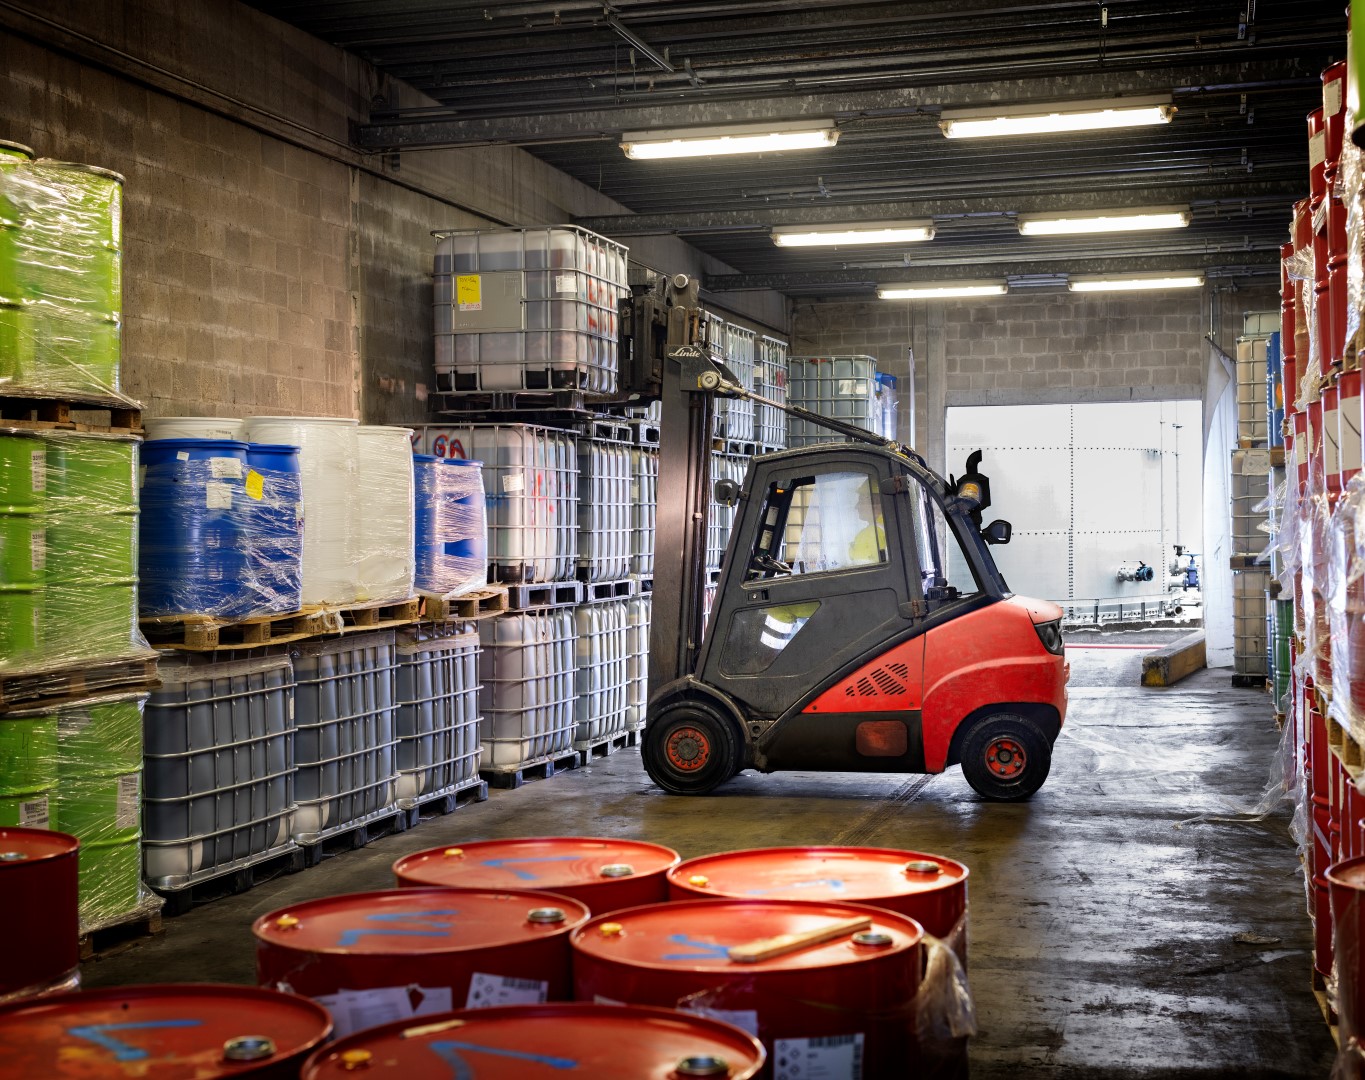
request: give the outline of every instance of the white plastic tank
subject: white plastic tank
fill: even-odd
[[[631,548],[630,571],[633,575],[652,576],[654,569],[654,555],[656,542],[659,454],[657,449],[646,447],[634,447],[631,451],[631,492],[630,499],[631,527]]]
[[[792,357],[789,361],[788,402],[794,405],[880,433],[884,423],[875,359],[867,354],[823,357]],[[788,423],[788,446],[795,448],[828,441],[844,441],[843,436],[808,421],[790,416]]]
[[[428,627],[400,632],[397,648],[397,804],[406,809],[446,793],[452,793],[477,782],[481,755],[478,668],[480,636],[471,622],[435,628]]]
[[[646,592],[626,600],[626,724],[628,731],[644,724],[648,700],[648,669],[650,626],[652,607],[652,593]]]
[[[584,749],[625,732],[627,719],[627,599],[617,599],[581,605],[574,609],[577,636],[576,655],[575,746]]]
[[[578,510],[577,563],[581,578],[593,582],[619,581],[631,573],[632,550],[632,472],[631,447],[625,443],[595,438],[578,440],[577,455],[580,468]]]
[[[236,441],[246,441],[246,424],[242,419],[221,417],[157,417],[144,419],[145,440],[150,441],[166,439],[218,439]]]
[[[788,389],[787,342],[766,336],[758,337],[755,370],[755,388],[759,395],[778,402],[786,402]],[[774,405],[755,404],[755,440],[759,446],[769,451],[787,447],[787,415]]]
[[[357,420],[344,418],[254,417],[245,422],[249,442],[299,446],[304,519],[301,602],[304,606],[325,604],[342,605],[356,602],[359,592],[351,542],[352,520],[361,491],[357,473]]]
[[[736,507],[722,505],[714,500],[714,484],[721,479],[730,479],[742,485],[747,470],[748,458],[740,456],[722,454],[713,452],[711,456],[711,471],[710,480],[711,500],[708,513],[706,568],[718,569],[722,564],[736,512]]]
[[[356,433],[358,450],[356,476],[358,497],[351,508],[350,529],[357,583],[357,600],[367,602],[401,599],[412,595],[415,561],[413,533],[414,487],[411,440],[412,429],[393,426],[359,426]]]

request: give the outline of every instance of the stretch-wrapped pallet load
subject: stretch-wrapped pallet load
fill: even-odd
[[[894,384],[878,378],[875,358],[864,355],[821,357],[791,357],[788,371],[788,399],[790,403],[831,418],[853,424],[886,438],[894,437],[896,422],[894,406],[888,411],[884,394]],[[830,441],[848,441],[845,437],[809,421],[791,417],[788,421],[788,445],[794,448]]]
[[[454,425],[428,425],[420,430],[419,452],[443,458],[471,459],[481,461],[487,511],[487,551],[490,580],[513,585],[575,580],[578,552],[579,466],[576,437],[571,433],[537,425],[510,423],[481,423]]]
[[[137,626],[138,515],[137,481],[139,441],[136,437],[64,431],[38,431],[0,427],[0,671],[68,667],[78,663],[153,656]]]
[[[460,596],[483,588],[487,583],[488,569],[487,546],[487,515],[481,461],[414,453],[416,588],[421,593],[445,597]]]
[[[142,451],[140,565],[142,614],[151,617],[203,614],[229,619],[298,610],[301,601],[302,495],[298,448],[293,446],[252,444],[228,439],[173,438],[148,441]]]
[[[122,176],[87,165],[47,160],[32,161],[14,153],[0,154],[0,387],[54,394],[119,396],[122,310]]]
[[[294,848],[291,833],[294,811],[294,671],[288,655],[268,655],[223,661],[213,654],[164,653],[157,667],[161,685],[150,694],[144,714],[143,860],[148,883],[162,891],[181,890],[246,868]]]
[[[627,248],[586,230],[564,227],[437,232],[433,269],[435,362],[438,389],[445,392],[580,390],[612,394],[618,387],[618,305],[627,294]]]
[[[147,898],[141,883],[142,708],[146,697],[140,693],[111,694],[58,704],[36,703],[0,715],[0,826],[51,829],[71,834],[79,840],[80,917],[84,928],[99,926],[136,911]]]
[[[393,426],[360,426],[357,430],[357,492],[349,507],[349,533],[356,578],[357,601],[367,603],[399,600],[412,596],[414,581],[414,477],[412,459],[412,429]]]

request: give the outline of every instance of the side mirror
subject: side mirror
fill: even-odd
[[[1004,545],[1010,542],[1012,535],[1012,526],[1010,522],[1001,519],[992,522],[981,530],[981,534],[986,543],[990,545]]]
[[[713,490],[714,499],[719,504],[731,508],[737,504],[741,491],[741,485],[731,478],[724,478],[716,481]]]

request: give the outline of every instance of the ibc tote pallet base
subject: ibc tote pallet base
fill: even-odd
[[[619,751],[634,747],[636,743],[636,732],[625,731],[600,740],[575,742],[573,747],[582,753],[584,764],[589,764],[595,758],[607,757]]]
[[[534,584],[510,584],[506,586],[508,598],[509,610],[522,611],[553,607],[576,606],[583,602],[583,586],[582,582],[550,582]]]
[[[102,662],[83,661],[0,673],[0,714],[10,708],[39,699],[59,699],[49,702],[54,708],[66,702],[116,690],[153,689],[157,684],[157,659],[153,656]]]
[[[515,789],[532,780],[550,778],[558,771],[567,771],[579,768],[583,763],[582,755],[577,749],[554,754],[507,766],[482,766],[479,775],[493,787],[503,789]]]
[[[406,831],[410,826],[410,813],[395,805],[376,812],[369,820],[328,832],[315,841],[299,844],[304,869],[318,866],[326,858],[352,850],[357,850],[376,840]]]
[[[445,816],[470,803],[481,803],[487,801],[489,785],[485,780],[475,778],[464,782],[447,791],[399,801],[399,806],[408,817],[408,828],[415,828],[424,820],[438,816]]]
[[[532,414],[539,418],[528,422],[545,424],[551,422],[545,418],[548,411],[578,414],[576,419],[581,420],[595,410],[595,406],[622,405],[616,395],[598,394],[578,389],[459,392],[438,389],[431,397],[431,410],[436,415],[466,417],[477,414],[487,417],[494,414],[507,418],[520,414]]]
[[[630,422],[633,430],[633,442],[637,445],[643,447],[658,447],[660,443],[660,430],[658,426],[651,422],[635,420]]]
[[[6,387],[0,395],[0,418],[4,425],[40,430],[58,430],[143,435],[140,403],[118,395],[97,394],[64,396],[53,395],[50,390],[34,391]],[[108,423],[76,422],[71,417],[72,411],[83,412],[96,411],[109,413]]]
[[[165,901],[164,913],[172,917],[186,914],[193,906],[245,892],[282,874],[294,873],[306,867],[303,850],[291,839],[285,844],[245,861],[243,865],[231,865],[219,868],[208,877],[179,889],[155,889]]]
[[[588,603],[616,599],[628,599],[633,597],[637,590],[637,581],[633,578],[626,578],[613,581],[597,582],[585,581],[583,602]],[[585,572],[584,568],[580,568],[580,572]]]
[[[719,453],[734,456],[753,457],[757,451],[757,444],[753,441],[713,438],[711,442],[712,451]]]

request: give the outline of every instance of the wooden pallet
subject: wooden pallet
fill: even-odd
[[[630,577],[613,581],[600,582],[584,581],[584,589],[583,602],[588,603],[616,599],[627,599],[634,596],[637,590],[637,580]],[[586,573],[586,568],[580,568],[580,572]]]
[[[508,610],[508,587],[500,585],[493,585],[461,596],[447,597],[424,595],[421,616],[421,621],[444,622],[474,620],[491,617]]]
[[[65,397],[52,395],[51,391],[35,391],[6,387],[0,395],[0,420],[6,426],[37,430],[55,430],[143,435],[140,402],[114,394],[77,394]],[[78,422],[72,419],[72,412],[108,412],[108,424],[86,421]]]
[[[137,946],[144,940],[161,935],[164,931],[161,909],[148,913],[137,913],[125,920],[102,926],[81,934],[79,941],[79,955],[82,962],[115,955]]]
[[[576,606],[582,602],[584,588],[582,582],[552,582],[536,584],[507,584],[508,610],[520,611],[551,607]]]
[[[292,841],[247,860],[221,868],[221,872],[180,889],[155,889],[165,902],[164,914],[172,917],[186,914],[192,907],[241,893],[272,880],[283,874],[293,873],[305,868],[305,857],[302,849]]]
[[[150,617],[141,620],[143,634],[158,647],[194,651],[217,651],[287,643],[342,629],[339,617],[316,605],[296,612],[255,616],[239,620],[230,620],[208,615],[181,615]]]
[[[551,778],[556,772],[576,769],[583,764],[581,753],[576,749],[534,759],[509,766],[482,766],[479,774],[493,787],[503,789],[516,789],[531,780]]]
[[[583,754],[584,764],[589,764],[593,759],[607,757],[619,751],[627,749],[635,745],[634,733],[627,731],[600,740],[575,742],[573,747]]]
[[[1230,570],[1262,570],[1268,572],[1269,568],[1268,563],[1261,561],[1261,555],[1245,554],[1230,556]]]
[[[378,601],[356,605],[328,606],[326,610],[339,616],[342,624],[336,632],[343,633],[354,630],[371,630],[412,623],[418,621],[422,605],[422,598],[414,596],[398,601]]]
[[[487,801],[489,794],[489,785],[485,780],[476,777],[442,793],[420,796],[413,800],[405,800],[412,804],[402,808],[408,819],[407,828],[414,828],[424,820],[449,814],[464,806]]]
[[[1353,777],[1365,768],[1365,754],[1347,729],[1335,720],[1327,709],[1322,709],[1327,731],[1329,748]]]
[[[157,678],[157,661],[154,656],[104,662],[82,662],[0,673],[0,713],[40,699],[53,708],[66,703],[95,695],[124,690],[151,689],[160,684]]]
[[[1335,1044],[1340,1048],[1340,1039],[1338,1025],[1338,1015],[1332,1007],[1326,993],[1326,984],[1319,972],[1314,968],[1312,972],[1311,988]]]

